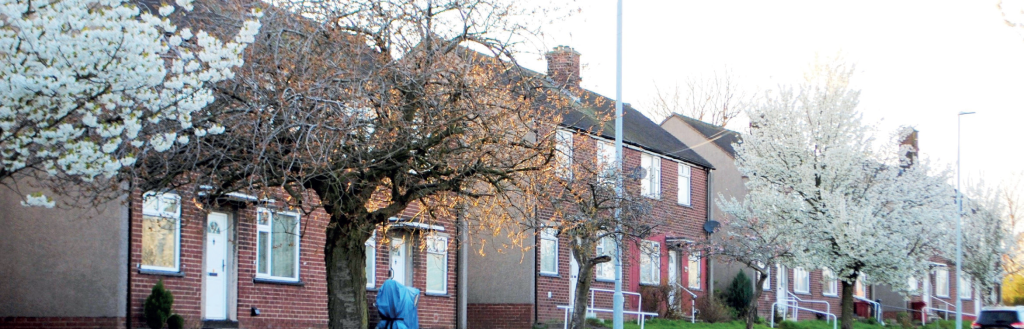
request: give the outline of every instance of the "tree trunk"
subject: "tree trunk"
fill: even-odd
[[[368,328],[368,305],[366,297],[365,256],[365,240],[369,237],[357,232],[363,231],[346,227],[330,226],[327,230],[327,240],[325,246],[325,255],[329,320],[329,328],[333,329],[352,328]],[[332,219],[332,224],[338,223]]]
[[[747,308],[747,311],[745,315],[746,321],[746,329],[753,329],[753,327],[758,315],[758,311],[757,307],[763,291],[763,285],[765,281],[769,277],[767,274],[757,271],[758,275],[755,286],[754,286],[752,298]],[[768,316],[775,316],[772,314]]]
[[[841,322],[841,329],[853,329],[854,301],[853,295],[854,291],[854,284],[850,283],[845,280],[840,280],[842,286],[841,309],[840,324]],[[853,278],[854,282],[857,278]]]
[[[571,297],[575,300],[573,310],[571,316],[571,322],[570,329],[585,329],[585,324],[586,312],[588,304],[587,298],[593,278],[592,272],[595,265],[597,265],[590,261],[579,262],[580,264],[575,293],[576,295]]]

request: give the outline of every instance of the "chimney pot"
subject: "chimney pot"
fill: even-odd
[[[551,51],[546,53],[547,67],[547,73],[550,79],[552,79],[556,85],[563,87],[574,87],[578,88],[580,85],[580,53],[568,46],[562,45],[556,47]]]

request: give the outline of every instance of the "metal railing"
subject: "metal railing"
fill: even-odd
[[[590,291],[590,302],[588,306],[588,313],[591,313],[591,310],[602,310],[595,307],[595,292],[606,292],[614,294],[614,290],[609,289],[591,288]],[[642,297],[640,293],[623,291],[622,294],[625,295],[633,295],[637,296],[638,300],[637,305],[637,314],[642,313]],[[642,325],[642,316],[640,316],[637,321],[638,325]],[[626,299],[623,299],[624,304]]]
[[[638,318],[638,322],[640,329],[644,329],[645,325],[645,320],[648,315],[653,318],[658,315],[657,313],[637,311],[629,311],[623,310],[623,314],[628,315],[636,315]],[[561,305],[556,307],[564,310],[564,323],[563,328],[568,329],[569,325],[570,313],[573,308],[572,306],[563,306]],[[596,308],[592,309],[588,307],[588,312],[596,312],[613,313],[613,310],[607,309],[598,309]]]
[[[883,326],[885,325],[883,321],[881,306],[880,302],[873,301],[866,298],[860,297],[855,295],[853,296],[856,300],[860,300],[868,303],[872,305],[874,309],[874,312],[877,322]]]
[[[791,307],[811,312],[813,313],[822,314],[826,316],[826,322],[830,317],[833,325],[833,329],[837,329],[838,322],[836,315],[818,310],[807,308],[802,307],[794,305],[787,305],[787,307]],[[775,315],[775,309],[778,303],[779,302],[771,303],[771,314]],[[774,328],[775,321],[775,316],[770,316],[771,320],[770,327]],[[787,312],[783,312],[783,319],[784,321]]]
[[[691,297],[691,323],[695,323],[695,317],[696,311],[695,304],[695,300],[697,297],[697,295],[691,291],[680,284],[678,283],[674,283],[675,286],[680,289],[688,293]]]
[[[809,303],[825,304],[826,308],[825,313],[831,314],[830,307],[830,303],[826,301],[820,300],[804,300],[800,298],[796,295],[787,289],[785,292],[785,300],[792,303],[792,305],[798,307],[793,309],[794,318],[797,318],[797,311],[800,307],[799,304],[800,302]],[[788,302],[785,306],[790,306]]]
[[[928,310],[935,311],[943,311],[943,317],[945,320],[949,320],[949,314],[956,311],[954,304],[945,301],[934,295],[928,295],[931,297],[930,300],[934,300],[939,302],[943,304],[943,308],[932,307],[928,306],[923,307],[921,311],[921,323],[925,325],[927,317]],[[969,313],[964,312],[963,315],[970,316],[976,316],[975,314]],[[938,317],[938,314],[935,315]]]

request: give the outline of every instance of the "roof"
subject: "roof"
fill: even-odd
[[[627,144],[679,160],[710,169],[715,169],[711,163],[699,155],[695,151],[637,110],[628,104],[623,104],[623,142]],[[614,121],[606,118],[612,118],[615,110],[615,101],[598,93],[584,89],[576,89],[579,95],[573,105],[574,110],[563,113],[562,124],[567,127],[590,132],[609,139],[615,139]]]
[[[679,118],[688,124],[703,135],[707,139],[713,142],[731,156],[735,158],[736,152],[732,145],[740,142],[740,134],[737,132],[692,118],[679,114],[675,113],[671,116]]]

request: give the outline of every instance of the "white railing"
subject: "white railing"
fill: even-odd
[[[691,323],[695,323],[695,316],[696,312],[695,305],[695,300],[697,297],[697,295],[688,289],[678,283],[674,283],[675,286],[680,289],[688,293],[691,297]]]
[[[588,306],[588,313],[593,312],[589,310],[600,310],[595,307],[595,292],[606,292],[614,294],[614,290],[609,289],[591,288],[590,291],[590,302]],[[636,314],[643,313],[641,310],[642,306],[642,297],[640,293],[623,291],[622,294],[625,295],[632,295],[637,296],[638,300]],[[637,323],[640,325],[642,321],[642,317],[638,317]],[[624,304],[626,299],[623,299]],[[625,308],[625,305],[622,306]]]
[[[640,327],[640,329],[644,329],[645,325],[645,320],[647,316],[656,317],[657,313],[637,311],[629,311],[623,310],[623,315],[636,315],[638,319],[638,323]],[[557,306],[557,308],[564,310],[564,324],[563,328],[568,329],[569,327],[570,313],[573,308],[572,306]],[[596,312],[613,313],[613,310],[607,309],[602,309],[594,308],[592,309],[588,307],[588,312]]]
[[[873,306],[876,319],[880,325],[884,326],[885,325],[883,321],[881,309],[881,304],[878,302],[872,301],[868,299],[854,295],[853,297],[857,300],[860,300],[868,303],[872,305]]]
[[[791,301],[791,304],[796,307],[793,311],[794,318],[798,318],[797,315],[798,315],[797,311],[802,308],[799,306],[799,302],[820,304],[825,304],[826,308],[824,313],[831,314],[830,307],[830,303],[826,301],[818,300],[804,300],[800,298],[796,295],[787,289],[785,292],[785,299],[787,302],[785,306],[789,306]],[[821,313],[820,311],[815,313]]]
[[[936,296],[932,295],[931,296],[930,300],[937,301],[943,304],[943,308],[932,307],[928,306],[923,307],[921,311],[921,320],[922,324],[926,323],[927,314],[929,310],[934,311],[943,311],[943,317],[945,320],[949,320],[949,314],[956,311],[955,306],[951,303],[945,301]],[[969,313],[964,312],[963,315],[970,316],[976,316],[975,314]],[[935,315],[938,316],[938,314]]]
[[[826,315],[826,319],[827,323],[830,317],[833,325],[833,329],[837,329],[837,318],[834,314],[813,309],[807,308],[802,307],[794,305],[787,305],[787,307],[793,307],[797,309],[808,311],[814,313]],[[770,316],[771,320],[771,327],[774,328],[775,321],[774,320],[775,309],[778,303],[778,302],[772,304],[770,309],[772,316]],[[783,320],[785,320],[786,312],[783,312]]]

